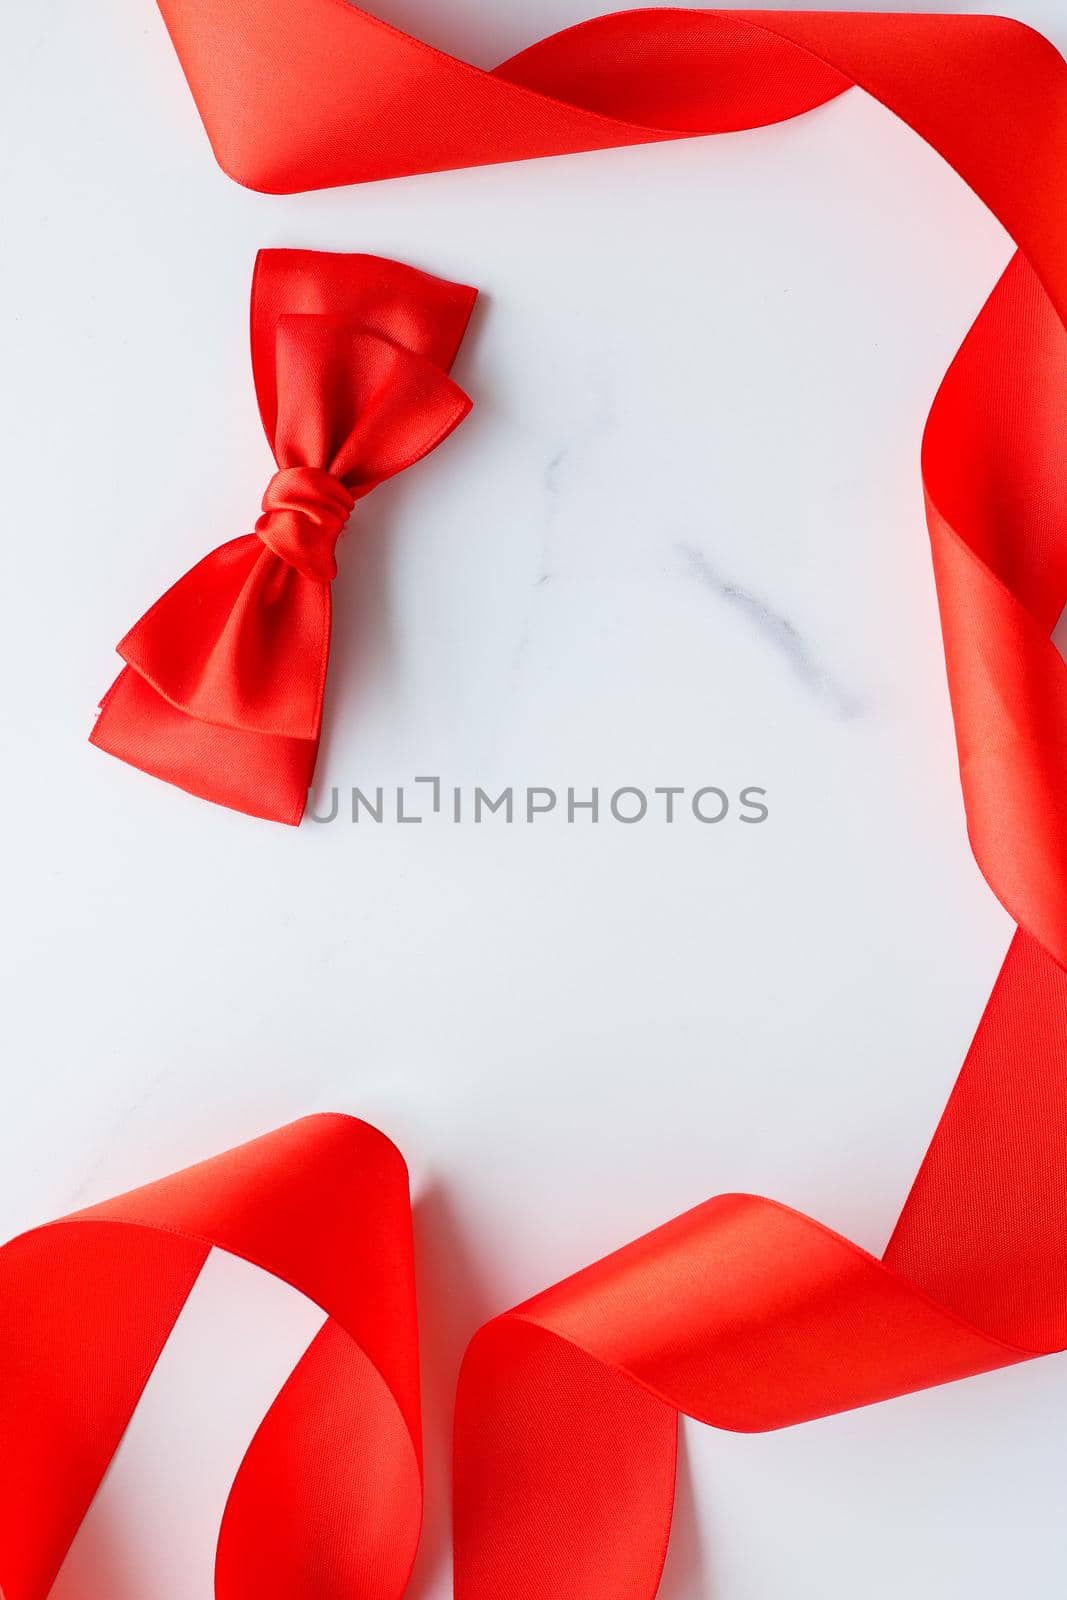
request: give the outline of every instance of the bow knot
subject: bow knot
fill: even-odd
[[[326,470],[305,466],[294,466],[280,469],[269,482],[262,501],[263,513],[256,522],[255,532],[271,551],[290,566],[314,581],[331,583],[337,572],[335,548],[357,498],[338,477]]]

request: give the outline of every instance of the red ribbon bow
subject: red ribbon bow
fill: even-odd
[[[279,469],[267,486],[255,531],[214,549],[163,595],[117,646],[127,665],[104,701],[91,740],[102,748],[197,795],[264,818],[296,824],[303,813],[317,753],[331,632],[330,583],[337,572],[335,547],[356,501],[433,450],[467,414],[471,402],[447,375],[472,312],[475,291],[375,257],[271,250],[258,255],[252,290],[252,360],[261,417]]]

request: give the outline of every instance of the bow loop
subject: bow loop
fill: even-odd
[[[263,496],[262,513],[255,526],[255,532],[269,550],[312,582],[331,582],[337,573],[335,547],[355,503],[355,497],[342,481],[329,472],[311,467],[281,468],[271,480]]]
[[[470,400],[433,360],[345,315],[286,314],[277,322],[274,365],[278,387],[278,408],[271,444],[280,469],[314,468],[333,478],[357,498],[410,466],[434,449],[470,410]]]

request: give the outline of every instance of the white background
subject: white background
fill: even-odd
[[[755,1189],[806,1210],[876,1251],[884,1244],[968,1043],[1011,933],[966,849],[919,482],[919,434],[937,382],[1010,251],[998,227],[930,149],[858,92],[794,124],[749,134],[280,199],[242,192],[216,170],[159,17],[149,0],[36,0],[5,15],[0,125],[4,571],[4,1060],[0,1123],[0,1232],[5,1236],[321,1108],[374,1120],[402,1146],[414,1179],[427,1390],[428,1526],[413,1595],[445,1600],[448,1578],[447,1433],[455,1366],[481,1320],[714,1192]],[[423,772],[463,786],[763,785],[772,811],[763,827],[693,823],[273,827],[191,799],[89,748],[93,708],[117,669],[112,644],[169,582],[211,546],[248,528],[271,467],[253,403],[245,320],[253,252],[268,244],[376,251],[482,287],[483,298],[457,368],[476,412],[439,454],[364,504],[344,547],[320,787],[408,783]],[[741,1438],[689,1426],[665,1597],[721,1600],[1058,1598],[1064,1590],[1067,1366],[1054,1359],[771,1437]],[[55,1591],[65,1600],[206,1600],[224,1494],[249,1435],[316,1317],[295,1295],[217,1256],[189,1307]],[[389,18],[487,66],[582,13],[582,0],[389,0]],[[1067,47],[1061,0],[1020,0],[1018,12]]]

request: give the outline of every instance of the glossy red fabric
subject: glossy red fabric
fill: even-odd
[[[472,1340],[458,1385],[455,1443],[456,1596],[470,1600],[651,1600],[670,1530],[678,1411],[733,1430],[776,1428],[1067,1347],[1067,670],[1050,637],[1067,598],[1067,333],[1067,67],[1033,31],[997,17],[650,11],[600,18],[542,42],[490,74],[465,65],[336,0],[161,0],[219,160],[241,182],[285,190],[754,126],[800,113],[859,83],[936,147],[1004,223],[1020,249],[947,375],[925,431],[923,474],[968,827],[983,874],[1020,925],[952,1097],[882,1260],[771,1200],[729,1195],[705,1204],[487,1325]],[[326,1282],[329,1251],[344,1257],[375,1184],[394,1197],[376,1237],[375,1265],[409,1260],[394,1182],[380,1170],[346,1207],[345,1166],[318,1162],[319,1124],[307,1124],[211,1166],[207,1211],[194,1202],[201,1179],[173,1179],[160,1209],[83,1222],[32,1235],[0,1254],[0,1420],[13,1446],[0,1467],[0,1577],[8,1600],[39,1600],[210,1241],[303,1279],[302,1249]],[[295,1383],[252,1446],[254,1496],[238,1479],[220,1541],[219,1594],[288,1595],[298,1585],[323,1598],[401,1593],[417,1521],[417,1489],[395,1417],[413,1439],[411,1387],[399,1376],[414,1344],[409,1302],[388,1285],[356,1335],[394,1400],[377,1406],[334,1366]],[[276,484],[266,516],[293,553],[289,514],[315,487],[302,477]],[[356,1470],[337,1441],[364,1406],[370,1411]],[[198,1225],[158,1235],[173,1195],[193,1206]],[[359,1125],[326,1124],[339,1149],[375,1142]],[[252,1207],[231,1173],[250,1160],[261,1181]],[[316,1195],[321,1205],[271,1207],[277,1192]],[[263,1217],[254,1252],[235,1223]],[[362,1494],[382,1491],[373,1518],[361,1520]],[[327,527],[341,510],[315,502]]]
[[[335,547],[357,500],[434,449],[467,414],[471,403],[447,375],[472,312],[475,291],[375,257],[272,250],[258,256],[252,290],[251,333],[253,369],[263,424],[279,469],[268,484],[255,531],[214,549],[162,596],[117,646],[127,665],[103,703],[91,740],[110,753],[205,798],[266,818],[296,824],[303,814],[318,748],[331,630],[330,584],[336,573]]]

